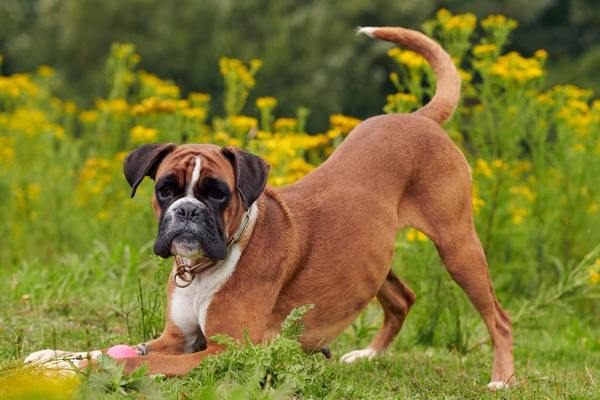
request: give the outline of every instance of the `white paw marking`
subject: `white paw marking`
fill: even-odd
[[[46,361],[58,356],[59,354],[63,354],[67,352],[57,350],[46,349],[39,351],[30,354],[25,358],[24,363],[36,363]]]
[[[100,350],[97,350],[89,352],[71,352],[59,350],[46,349],[32,353],[25,358],[24,363],[42,367],[47,369],[58,370],[67,374],[72,372],[74,373],[81,365],[80,361],[88,358],[95,359],[102,354]]]
[[[359,350],[355,350],[345,354],[341,357],[340,361],[346,363],[352,363],[358,360],[364,358],[371,359],[378,353],[374,349],[368,348]]]
[[[492,391],[500,390],[502,389],[506,389],[510,387],[510,385],[502,381],[490,381],[492,382],[488,383],[487,388]]]

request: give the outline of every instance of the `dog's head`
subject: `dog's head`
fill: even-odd
[[[159,224],[157,237],[154,248],[156,254],[165,258],[171,255],[177,255],[191,259],[202,257],[218,260],[224,259],[227,255],[227,241],[234,235],[242,220],[245,213],[258,198],[265,188],[269,167],[263,159],[237,148],[229,147],[222,148],[216,145],[196,144],[177,146],[173,144],[146,144],[130,153],[124,161],[124,173],[132,189],[131,196],[133,197],[138,186],[146,176],[155,180],[155,188],[152,203]]]

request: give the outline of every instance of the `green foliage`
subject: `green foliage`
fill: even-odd
[[[136,392],[143,393],[145,398],[151,399],[160,398],[155,388],[152,384],[153,379],[148,374],[147,368],[143,366],[139,368],[130,374],[124,374],[124,365],[115,361],[112,357],[102,355],[97,360],[97,368],[93,371],[86,371],[84,377],[84,382],[80,388],[82,398],[96,397],[95,395],[107,394],[126,395],[131,392]]]
[[[221,336],[212,339],[218,343],[226,346],[227,350],[219,355],[206,358],[191,376],[203,382],[215,383],[220,382],[256,382],[264,392],[285,388],[285,390],[294,389],[301,390],[324,374],[324,367],[320,360],[320,353],[307,356],[301,347],[298,339],[303,330],[302,318],[304,314],[314,306],[303,306],[293,310],[283,323],[281,332],[268,345],[256,345],[251,343],[247,336],[243,343],[239,343],[228,337]]]

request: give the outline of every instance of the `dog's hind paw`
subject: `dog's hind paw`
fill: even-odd
[[[358,360],[364,358],[371,359],[378,353],[374,349],[368,348],[364,348],[366,349],[356,350],[345,354],[341,357],[340,361],[346,363],[352,363]]]
[[[487,387],[490,391],[494,391],[506,389],[510,388],[511,385],[505,382],[501,381],[490,381],[492,382],[488,383]]]

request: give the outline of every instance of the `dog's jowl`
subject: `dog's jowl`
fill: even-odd
[[[156,340],[137,346],[139,356],[123,359],[128,372],[146,362],[151,372],[179,376],[198,366],[204,357],[224,350],[209,338],[222,333],[242,340],[245,329],[254,343],[264,342],[274,338],[287,314],[295,307],[314,303],[314,309],[305,314],[302,344],[307,351],[320,350],[342,332],[375,296],[384,308],[384,324],[367,348],[356,350],[340,357],[345,363],[382,354],[399,331],[416,296],[390,269],[397,230],[409,226],[421,230],[434,242],[448,272],[465,293],[481,315],[492,340],[494,356],[490,388],[497,389],[515,383],[510,319],[495,298],[484,252],[474,227],[471,197],[471,178],[467,161],[440,126],[452,115],[460,96],[460,78],[450,57],[438,44],[421,33],[401,28],[364,28],[359,31],[377,39],[396,42],[425,56],[437,75],[436,93],[428,104],[413,113],[375,116],[359,124],[323,165],[293,185],[277,189],[266,186],[269,167],[263,159],[239,149],[206,144],[147,144],[132,152],[125,161],[124,171],[133,195],[145,176],[156,181],[152,202],[158,225],[154,252],[161,257],[175,257],[167,291],[168,300],[164,333]],[[55,353],[48,350],[29,355],[27,361],[43,360]],[[82,367],[88,360],[75,361]]]

